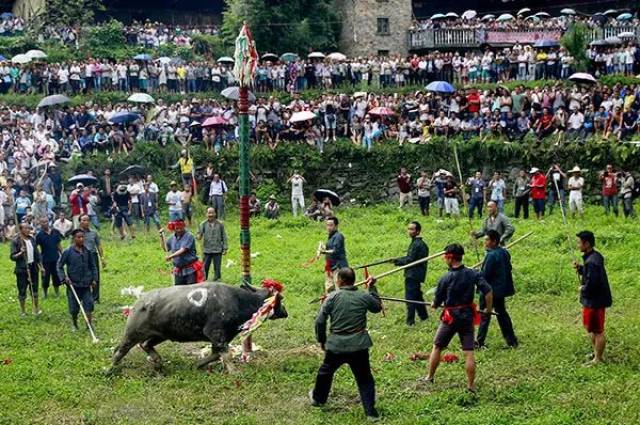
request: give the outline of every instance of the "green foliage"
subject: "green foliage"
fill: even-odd
[[[340,22],[335,5],[335,0],[285,0],[273,2],[262,0],[229,0],[227,9],[224,13],[222,32],[226,43],[232,46],[244,20],[248,23],[260,52],[285,52],[289,51],[303,54],[311,50],[329,51],[337,48],[340,29]]]
[[[0,37],[0,51],[5,57],[9,58],[14,55],[24,53],[29,50],[38,48],[38,45],[35,39],[30,35],[21,35],[23,36]]]
[[[588,39],[589,29],[583,22],[576,22],[571,24],[568,30],[561,38],[561,45],[573,56],[575,69],[578,71],[586,71],[588,64],[588,59],[586,55],[586,51]]]
[[[217,35],[199,34],[192,36],[192,47],[194,53],[203,56],[208,59],[215,59],[221,56],[230,54],[232,51],[231,45],[225,43],[222,37]]]
[[[96,26],[87,29],[83,34],[81,38],[81,52],[87,57],[93,57],[114,59],[118,60],[129,59],[133,56],[133,51],[132,47],[126,44],[123,24],[117,20],[112,20],[102,25]]]
[[[102,0],[46,0],[45,5],[45,10],[37,16],[38,21],[43,25],[83,27],[94,23],[95,12],[105,10]]]

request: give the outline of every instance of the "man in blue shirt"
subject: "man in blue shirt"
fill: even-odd
[[[57,263],[62,251],[61,242],[63,238],[61,234],[55,229],[50,228],[48,219],[44,218],[40,220],[40,228],[35,237],[35,241],[41,252],[41,260],[43,269],[42,280],[42,285],[44,298],[47,298],[50,280],[52,280],[56,298],[59,297],[59,288],[61,282],[57,273]]]
[[[478,215],[481,219],[482,215],[482,210],[484,203],[486,185],[482,177],[482,173],[479,171],[477,171],[474,178],[469,179],[467,184],[470,186],[471,191],[469,203],[469,209],[468,213],[470,218],[474,218],[474,212],[477,208]]]
[[[337,276],[337,271],[342,268],[348,267],[348,263],[346,255],[345,242],[343,234],[339,232],[338,228],[339,222],[338,218],[333,216],[326,219],[326,227],[328,235],[328,240],[325,248],[322,253],[326,255],[326,265],[325,270],[326,274],[325,287],[325,291],[329,293],[335,285],[335,280]]]
[[[174,268],[173,272],[175,285],[187,285],[196,283],[202,281],[199,275],[203,274],[202,269],[202,263],[199,262],[197,257],[195,240],[192,234],[185,230],[185,222],[180,219],[169,223],[169,229],[174,231],[174,235],[166,241],[166,250],[169,254],[165,258],[166,261],[172,261]]]
[[[80,229],[75,229],[72,233],[72,245],[63,252],[58,262],[57,271],[60,280],[65,282],[67,286],[67,297],[69,312],[72,318],[72,327],[73,331],[78,331],[77,320],[78,314],[80,311],[80,305],[74,295],[74,290],[85,312],[90,326],[92,326],[92,314],[94,307],[94,299],[91,288],[95,285],[97,277],[97,271],[93,256],[84,246],[84,231]]]

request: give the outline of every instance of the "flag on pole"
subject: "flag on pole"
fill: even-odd
[[[245,22],[235,42],[234,65],[233,71],[235,79],[239,82],[240,86],[250,87],[253,86],[254,75],[258,59],[258,54],[250,30]]]

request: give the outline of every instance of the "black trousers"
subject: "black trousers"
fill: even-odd
[[[209,272],[211,264],[213,263],[214,271],[213,281],[219,281],[221,278],[221,267],[222,253],[204,253],[204,260],[205,276],[207,281],[209,281]]]
[[[424,301],[424,300],[421,288],[421,282],[410,278],[405,278],[405,297],[407,300],[420,301]],[[415,322],[415,314],[417,313],[421,320],[426,320],[428,317],[426,306],[417,304],[408,303],[406,304],[407,312],[406,321],[408,325],[413,325]]]
[[[195,284],[196,282],[196,273],[189,273],[191,274],[181,275],[174,275],[174,285],[178,286],[183,285],[188,285]]]
[[[528,219],[529,217],[529,197],[527,196],[523,196],[521,197],[515,197],[515,218],[519,218],[520,212],[522,210],[524,219]]]
[[[42,278],[42,287],[45,292],[49,289],[50,281],[52,281],[54,287],[58,287],[62,284],[57,273],[57,262],[42,262],[43,269]]]
[[[324,360],[318,372],[316,379],[315,387],[313,391],[313,399],[321,404],[326,403],[332,384],[333,376],[342,364],[348,364],[355,378],[366,416],[378,416],[375,406],[375,382],[371,371],[369,359],[369,351],[366,349],[348,353],[337,353],[330,351],[326,351]]]
[[[493,309],[498,314],[497,318],[500,329],[505,340],[508,346],[516,346],[518,341],[514,331],[511,319],[506,309],[505,301],[504,297],[493,297]],[[482,314],[481,323],[478,329],[476,341],[480,345],[484,345],[491,320],[491,315],[487,314]],[[484,297],[481,297],[480,302],[480,309],[484,311],[485,307]]]

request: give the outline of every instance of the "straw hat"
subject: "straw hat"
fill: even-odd
[[[577,165],[573,167],[574,168],[569,171],[571,173],[580,173],[582,171]]]
[[[528,172],[531,174],[532,174],[536,173],[540,171],[537,167],[532,167],[530,171]]]

